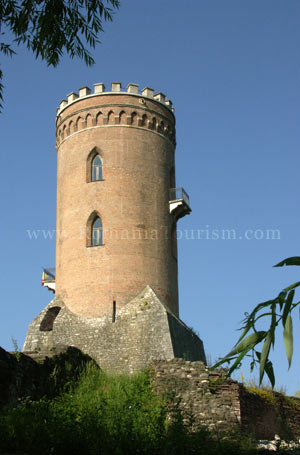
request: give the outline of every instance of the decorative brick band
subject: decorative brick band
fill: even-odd
[[[153,111],[142,109],[136,109],[136,106],[129,107],[115,106],[105,106],[102,108],[89,107],[76,112],[65,118],[57,127],[57,146],[69,136],[79,131],[92,127],[115,126],[129,126],[147,129],[160,134],[164,136],[175,144],[175,129],[168,118],[158,114]]]

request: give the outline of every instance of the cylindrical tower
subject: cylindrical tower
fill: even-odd
[[[154,95],[153,89],[145,88],[140,95],[136,84],[129,84],[126,92],[121,90],[121,83],[112,83],[112,91],[106,92],[103,84],[95,84],[93,93],[86,87],[80,89],[79,94],[73,93],[60,103],[57,115],[57,159],[58,163],[57,188],[56,293],[73,313],[84,316],[97,317],[112,315],[114,310],[122,307],[140,292],[146,285],[150,285],[159,297],[174,314],[178,316],[178,299],[176,219],[182,215],[179,204],[170,204],[170,188],[175,188],[175,119],[170,101],[161,93]],[[175,195],[171,199],[176,201],[180,199]]]

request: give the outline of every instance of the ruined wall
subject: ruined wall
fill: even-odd
[[[181,359],[171,359],[167,361],[156,361],[151,365],[153,386],[160,393],[166,394],[169,398],[170,414],[178,406],[182,410],[185,421],[193,431],[203,426],[214,432],[230,432],[235,429],[247,434],[251,434],[257,439],[272,440],[276,433],[282,439],[288,440],[300,437],[300,399],[285,396],[276,392],[262,391],[251,392],[238,382],[230,379],[226,379],[225,370],[210,372],[202,362],[192,362]]]
[[[257,439],[269,440],[274,439],[275,434],[284,440],[299,439],[300,435],[300,399],[266,391],[252,392],[236,381],[224,378],[224,370],[210,373],[202,361],[191,362],[182,359],[154,360],[150,366],[150,372],[153,388],[159,393],[167,396],[170,417],[178,408],[182,410],[184,422],[193,432],[204,426],[217,435],[228,434],[241,430],[244,434],[252,435]],[[57,347],[49,351],[42,350],[29,353],[29,355],[9,353],[0,348],[0,364],[1,368],[0,381],[0,409],[2,405],[16,406],[19,398],[29,397],[35,401],[45,394],[51,398],[71,379],[76,379],[81,370],[81,366],[90,361],[90,357],[83,354],[77,349],[70,347]]]
[[[171,359],[168,361],[157,361],[150,365],[152,373],[152,382],[158,393],[167,394],[170,398],[170,408],[172,413],[173,408],[173,404],[178,405],[183,412],[184,421],[189,424],[192,430],[196,430],[204,426],[212,431],[223,430],[227,430],[235,427],[239,428],[241,416],[239,397],[239,384],[232,380],[224,381],[221,373],[210,374],[207,368],[202,361],[193,362],[180,359]]]
[[[289,397],[277,392],[261,391],[251,392],[240,385],[241,420],[244,431],[255,433],[257,439],[272,439],[276,433],[283,439],[289,440],[295,438],[299,439],[300,435],[300,399],[295,397]]]
[[[0,408],[4,406],[13,407],[17,406],[19,399],[23,399],[29,397],[33,400],[38,400],[44,396],[52,398],[61,392],[66,383],[79,377],[83,366],[92,360],[92,359],[85,355],[79,350],[75,348],[66,346],[61,346],[45,353],[38,351],[33,355],[29,356],[23,353],[9,353],[0,347]]]

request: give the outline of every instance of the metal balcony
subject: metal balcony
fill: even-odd
[[[170,189],[169,200],[169,210],[171,214],[175,217],[176,221],[180,218],[191,213],[190,202],[188,194],[187,194],[183,188],[172,188]]]
[[[55,268],[43,268],[42,281],[42,286],[46,287],[50,290],[55,293]]]

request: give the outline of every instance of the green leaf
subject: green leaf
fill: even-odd
[[[215,364],[209,368],[209,370],[213,370],[217,368],[223,364],[228,362],[228,363],[237,357],[235,356],[230,357],[226,356],[227,357],[222,358]]]
[[[285,301],[286,296],[287,292],[283,291],[281,291],[278,296],[278,300],[280,304],[283,304]]]
[[[245,336],[252,327],[255,331],[254,327],[254,323],[263,315],[260,315],[256,320],[255,317],[257,312],[264,308],[272,305],[273,304],[278,302],[278,297],[275,298],[275,299],[263,302],[257,305],[251,313],[251,314],[246,317],[243,321],[245,324],[240,330],[244,329],[236,344],[237,345]]]
[[[225,357],[220,359],[218,362],[213,365],[214,366],[209,367],[209,370],[214,370],[219,367],[225,363],[229,362],[235,358],[237,357],[234,356],[230,358]]]
[[[300,266],[300,257],[291,257],[284,260],[273,266],[274,267],[288,266],[293,265]]]
[[[260,358],[260,372],[259,383],[261,384],[265,370],[266,362],[267,362],[271,344],[272,340],[272,336],[270,332],[269,331],[266,337],[262,350]]]
[[[260,332],[255,332],[246,337],[243,341],[238,344],[226,357],[230,357],[239,353],[245,350],[247,350],[247,352],[252,349],[257,344],[262,341],[264,337],[265,337],[267,332],[263,331],[258,331]]]
[[[300,281],[298,282],[297,282],[291,285],[284,289],[284,291],[288,292],[289,291],[293,289],[295,289],[295,288],[300,286]]]
[[[229,353],[224,357],[217,362],[211,369],[216,369],[221,365],[234,359],[238,354],[238,358],[230,369],[230,374],[237,366],[246,353],[253,349],[255,345],[261,342],[265,336],[267,332],[263,331],[253,333],[246,338],[240,343]]]
[[[261,353],[255,350],[255,353],[258,359],[258,361],[260,361],[261,355]]]
[[[284,307],[282,315],[282,322],[284,328],[285,326],[287,317],[290,312],[294,296],[295,292],[295,290],[291,290],[288,295],[285,306]]]
[[[275,339],[275,329],[278,324],[276,317],[276,306],[274,303],[272,306],[272,314],[271,323],[269,331],[271,338],[271,343],[274,349]]]
[[[272,362],[268,360],[265,367],[265,371],[271,383],[272,387],[273,389],[275,385],[275,377]]]
[[[239,338],[237,342],[237,344],[243,339],[248,332],[253,326],[253,324],[249,323],[247,325],[238,330],[244,329],[243,333],[242,334]]]
[[[285,348],[289,366],[290,369],[293,352],[293,328],[292,319],[291,315],[288,315],[286,319],[286,323],[285,323],[283,335]]]
[[[233,371],[240,365],[241,361],[246,354],[250,350],[246,349],[245,350],[241,352],[237,359],[236,359],[234,363],[230,368],[228,372],[228,376],[230,376]]]

